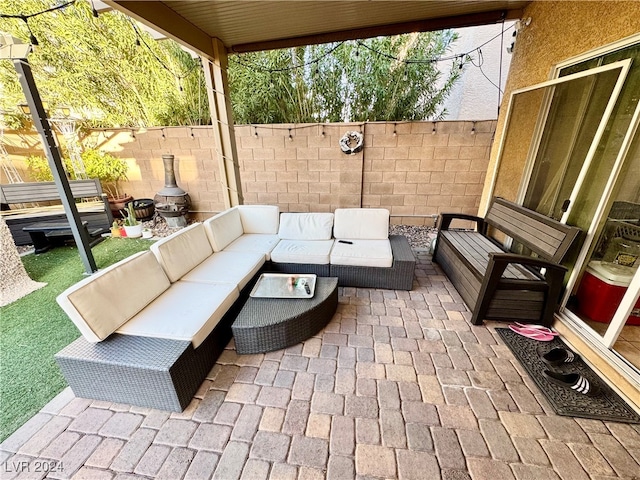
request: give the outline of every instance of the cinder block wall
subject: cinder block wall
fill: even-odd
[[[381,207],[390,209],[394,223],[433,225],[433,216],[445,211],[477,214],[495,127],[495,121],[478,122],[436,122],[426,122],[307,125],[268,125],[235,127],[245,203],[278,204],[282,211],[331,211],[339,207]],[[344,154],[340,148],[340,139],[349,130],[363,131],[365,149],[354,155]]]
[[[379,122],[360,124],[315,124],[236,126],[235,130],[244,199],[247,204],[277,204],[282,211],[300,212],[313,211],[331,211],[340,207],[381,207],[390,209],[393,223],[433,225],[435,216],[441,212],[477,213],[487,168],[496,121],[476,122]],[[170,127],[134,130],[93,131],[83,138],[83,144],[108,151],[126,160],[129,165],[129,180],[122,185],[123,190],[137,198],[152,198],[164,185],[163,154],[174,154],[177,184],[190,194],[194,216],[205,219],[224,208],[217,151],[211,126],[198,127]],[[347,155],[340,150],[340,139],[349,130],[363,131],[365,148],[357,154]],[[13,162],[28,181],[28,173],[24,168],[24,159],[31,154],[43,154],[36,141],[35,148],[26,149],[6,146]],[[14,138],[9,131],[6,138]]]

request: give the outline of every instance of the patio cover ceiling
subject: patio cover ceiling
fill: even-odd
[[[312,0],[300,1],[256,0],[157,1],[105,0],[107,4],[207,57],[215,57],[211,38],[218,38],[230,53],[256,51],[422,31],[431,31],[494,23],[519,17],[529,0],[378,0],[371,1]]]

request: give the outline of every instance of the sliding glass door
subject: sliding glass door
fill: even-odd
[[[510,100],[505,131],[498,155],[498,163],[504,158],[524,158],[521,182],[514,197],[525,206],[564,223],[579,227],[584,234],[565,260],[568,270],[565,293],[560,304],[561,317],[578,332],[609,355],[612,360],[640,382],[640,183],[640,42],[637,38],[617,48],[558,68],[556,79],[514,92]],[[508,182],[513,180],[515,172],[497,166],[492,188],[500,194],[509,190]]]

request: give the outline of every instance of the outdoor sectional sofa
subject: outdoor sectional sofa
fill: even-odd
[[[382,209],[339,209],[334,213],[280,213],[277,206],[254,205],[231,208],[203,222],[191,225],[153,244],[150,251],[133,255],[80,281],[58,296],[57,301],[83,335],[55,356],[61,370],[75,394],[81,397],[181,412],[186,407],[231,337],[231,326],[260,273],[266,271],[299,272],[338,277],[340,285],[347,286],[411,290],[416,261],[405,237],[388,235],[389,213]]]

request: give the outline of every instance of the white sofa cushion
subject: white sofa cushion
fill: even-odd
[[[281,240],[271,253],[271,261],[278,263],[313,264],[329,264],[330,254],[334,241],[332,240]]]
[[[178,280],[188,272],[201,263],[207,258],[213,254],[213,251],[206,234],[202,223],[195,223],[164,238],[153,244],[150,249],[155,255],[158,261],[165,271],[168,277],[172,283]]]
[[[328,240],[332,238],[332,231],[334,215],[331,213],[282,213],[280,217],[280,224],[278,233],[279,239],[294,240]]]
[[[363,240],[353,239],[351,244],[343,243],[336,240],[330,256],[330,263],[336,265],[362,266],[375,267],[391,267],[393,262],[392,250],[389,240]]]
[[[241,205],[236,207],[240,215],[243,232],[246,234],[269,234],[274,235],[278,233],[279,223],[279,207],[270,205]]]
[[[224,211],[204,221],[203,224],[208,238],[214,252],[219,252],[243,234],[243,228],[240,213],[236,207]]]
[[[389,223],[389,219],[390,215],[388,209],[360,208],[335,209],[334,232],[335,239],[358,239],[377,240],[388,239]]]
[[[150,252],[140,252],[110,266],[82,280],[61,293],[56,300],[73,322],[87,341],[94,343],[103,340],[142,310],[170,287],[170,282],[154,255]]]
[[[195,349],[204,341],[239,296],[237,286],[228,283],[210,284],[178,281],[149,305],[116,331],[120,334],[191,341]]]
[[[151,246],[151,250],[164,270],[171,283],[176,282],[195,267],[199,265],[213,254],[213,250],[205,232],[204,227],[201,223],[194,223],[194,224],[180,230],[158,241]]]
[[[206,259],[199,265],[182,277],[180,281],[207,283],[217,283],[222,282],[235,284],[241,290],[261,268],[265,262],[265,258],[264,254],[258,253],[244,253],[223,251],[215,253]]]
[[[246,233],[224,248],[224,252],[257,253],[265,254],[266,260],[270,260],[270,254],[280,240],[277,234],[272,235],[266,234],[246,234]]]

